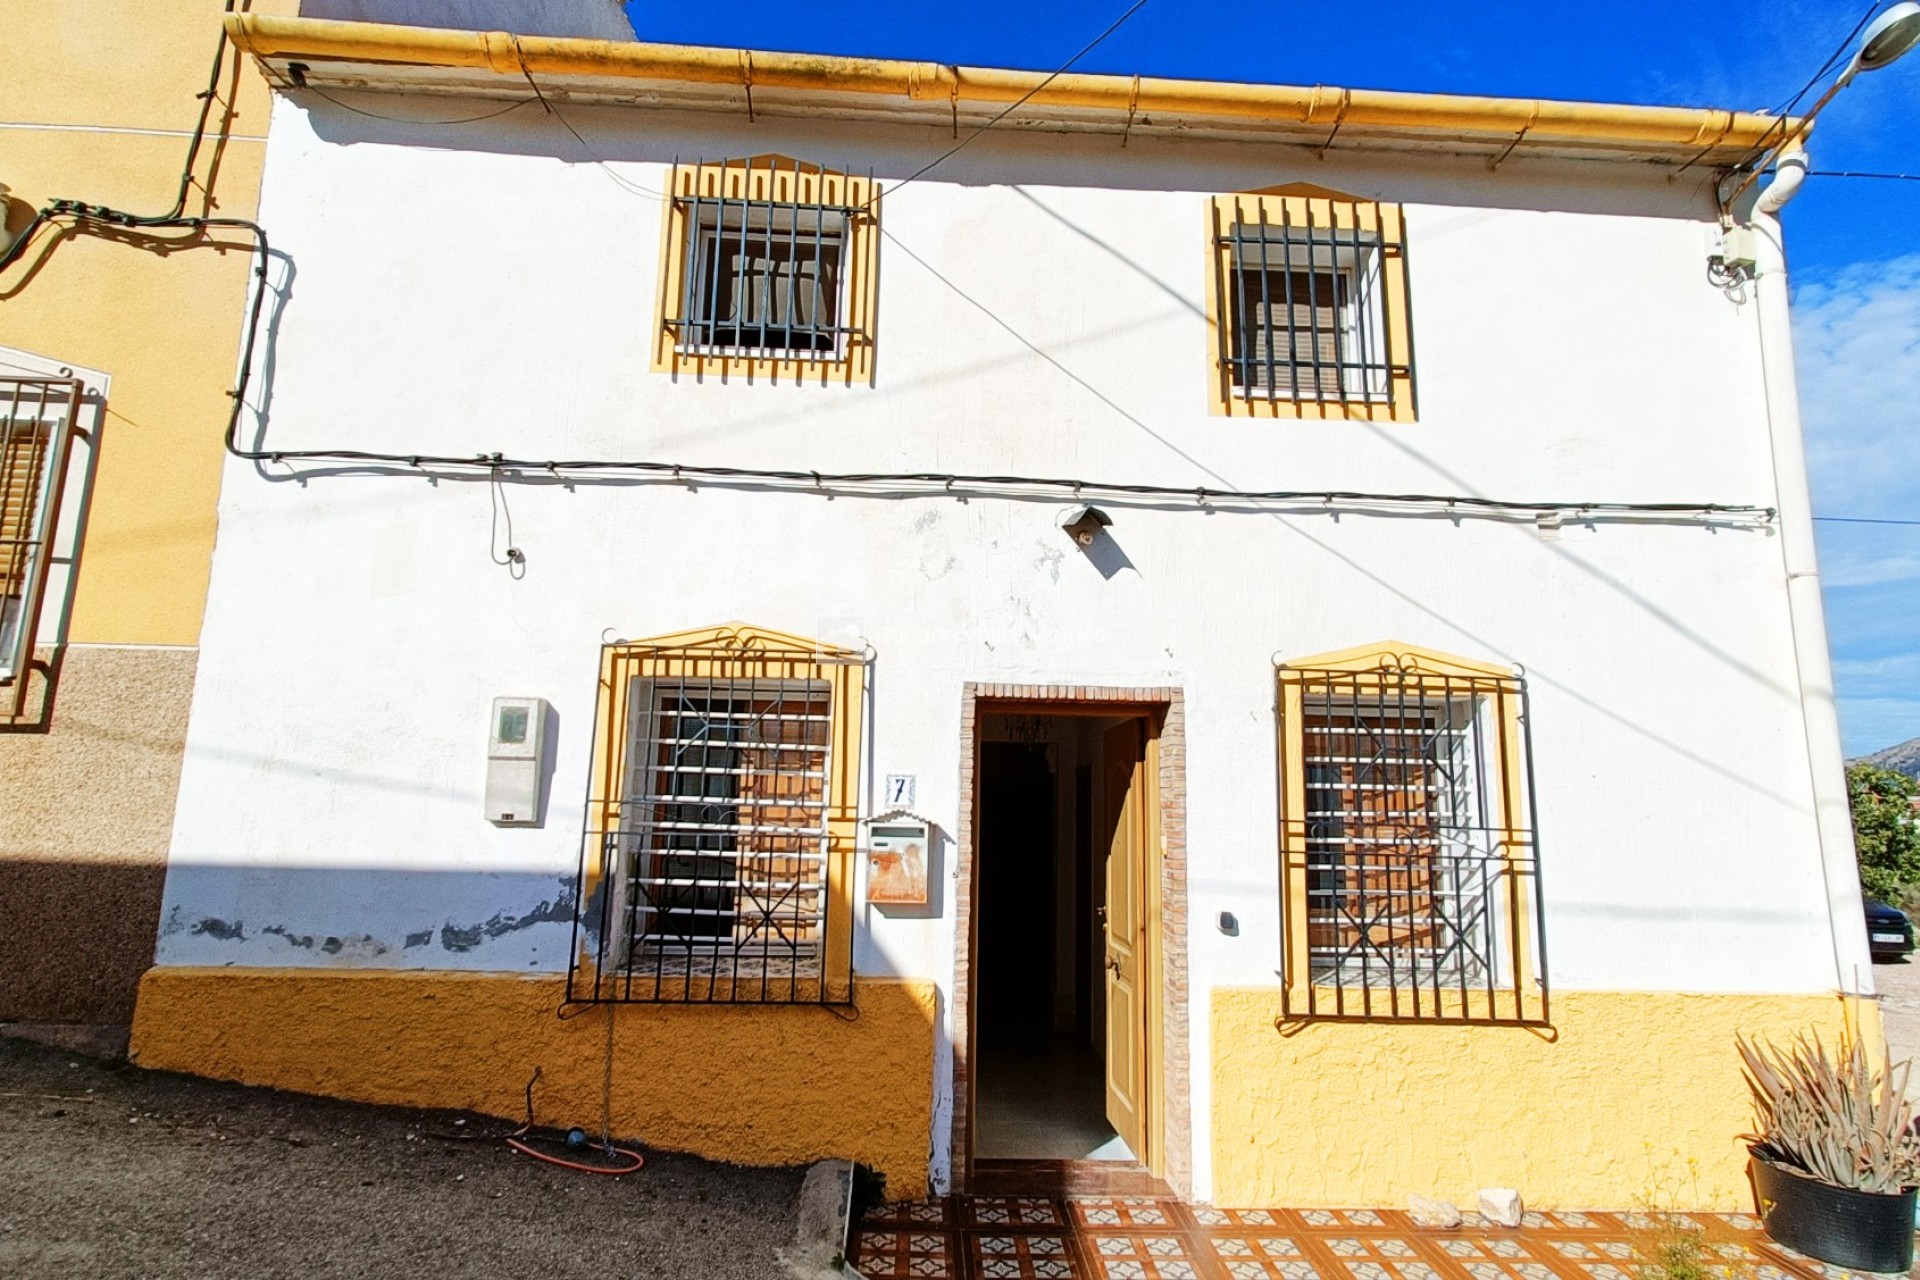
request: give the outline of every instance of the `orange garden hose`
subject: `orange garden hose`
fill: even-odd
[[[608,1154],[624,1157],[632,1163],[615,1166],[597,1166],[570,1160],[538,1150],[516,1137],[510,1136],[504,1139],[509,1147],[523,1154],[539,1160],[566,1168],[589,1173],[619,1176],[637,1171],[644,1166],[644,1157],[639,1153],[628,1149],[610,1146],[603,1148]]]
[[[609,1155],[623,1157],[631,1163],[609,1166],[585,1164],[541,1151],[523,1140],[532,1136],[533,1122],[533,1089],[543,1072],[537,1065],[526,1086],[526,1122],[503,1139],[510,1148],[532,1158],[565,1168],[588,1173],[618,1176],[638,1171],[645,1165],[644,1157],[638,1152],[614,1146],[605,1134],[598,1149]],[[579,1129],[569,1131],[566,1140],[569,1147],[585,1145],[585,1136]],[[603,1098],[603,1127],[605,1122]]]

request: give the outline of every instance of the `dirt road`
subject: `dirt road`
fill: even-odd
[[[762,1280],[784,1274],[775,1253],[791,1241],[800,1170],[741,1170],[684,1157],[650,1153],[646,1170],[623,1179],[574,1173],[512,1154],[497,1137],[512,1126],[482,1117],[358,1106],[121,1068],[15,1040],[0,1042],[0,1275],[172,1278],[277,1277],[621,1277]]]

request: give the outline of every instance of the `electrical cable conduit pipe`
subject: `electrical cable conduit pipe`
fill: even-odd
[[[1810,163],[1805,149],[1795,145],[1777,159],[1775,180],[1756,196],[1745,191],[1736,200],[1751,206],[1744,216],[1736,206],[1733,216],[1753,229],[1756,260],[1752,282],[1766,408],[1775,477],[1779,533],[1800,704],[1837,987],[1842,996],[1874,996],[1844,766],[1844,754],[1835,700],[1830,652],[1818,571],[1804,440],[1791,339],[1787,265],[1778,214],[1803,185]]]

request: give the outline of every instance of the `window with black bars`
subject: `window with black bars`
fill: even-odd
[[[1213,209],[1218,382],[1215,402],[1228,413],[1405,420],[1412,417],[1412,372],[1405,243],[1400,207],[1327,195],[1250,195],[1216,198]]]
[[[675,165],[667,211],[666,256],[662,269],[661,338],[655,354],[656,368],[679,371],[854,379],[871,377],[878,209],[877,190],[870,176],[860,177],[775,156]]]
[[[751,1003],[843,1003],[851,999],[849,867],[857,810],[848,733],[857,733],[860,657],[833,650],[717,649],[616,645],[606,656],[597,778],[605,779],[604,793],[591,796],[582,865],[583,905],[569,983],[571,999]]]
[[[849,211],[841,209],[732,205],[723,198],[710,202],[695,197],[688,216],[696,228],[688,248],[678,341],[691,348],[720,352],[822,355],[838,354],[846,335],[839,325],[842,265]]]
[[[1360,670],[1283,668],[1282,683],[1288,767],[1284,840],[1288,903],[1289,1014],[1310,1017],[1379,1017],[1526,1023],[1545,1021],[1546,1002],[1530,792],[1525,689],[1518,677],[1388,664]]]
[[[65,476],[72,427],[78,412],[83,386],[72,378],[0,377],[0,718],[17,719],[24,713],[28,672],[37,638],[36,628],[52,559],[51,546],[58,524],[61,487]]]

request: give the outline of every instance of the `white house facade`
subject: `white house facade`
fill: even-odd
[[[1540,1206],[1626,1204],[1693,1160],[1703,1206],[1742,1199],[1746,1108],[1733,1035],[1879,1034],[1850,847],[1822,818],[1839,765],[1818,755],[1831,709],[1782,547],[1809,520],[1804,477],[1778,465],[1780,371],[1766,368],[1758,291],[1711,283],[1716,180],[1767,124],[1735,115],[1064,77],[984,134],[1020,74],[239,16],[230,29],[277,86],[259,213],[274,245],[238,439],[227,469],[159,934],[133,1030],[141,1063],[357,1098],[520,1114],[528,1087],[544,1122],[609,1127],[659,1145],[758,1163],[849,1156],[882,1170],[894,1195],[963,1185],[1008,1161],[1105,1159],[1217,1204],[1373,1204],[1514,1185]]]

